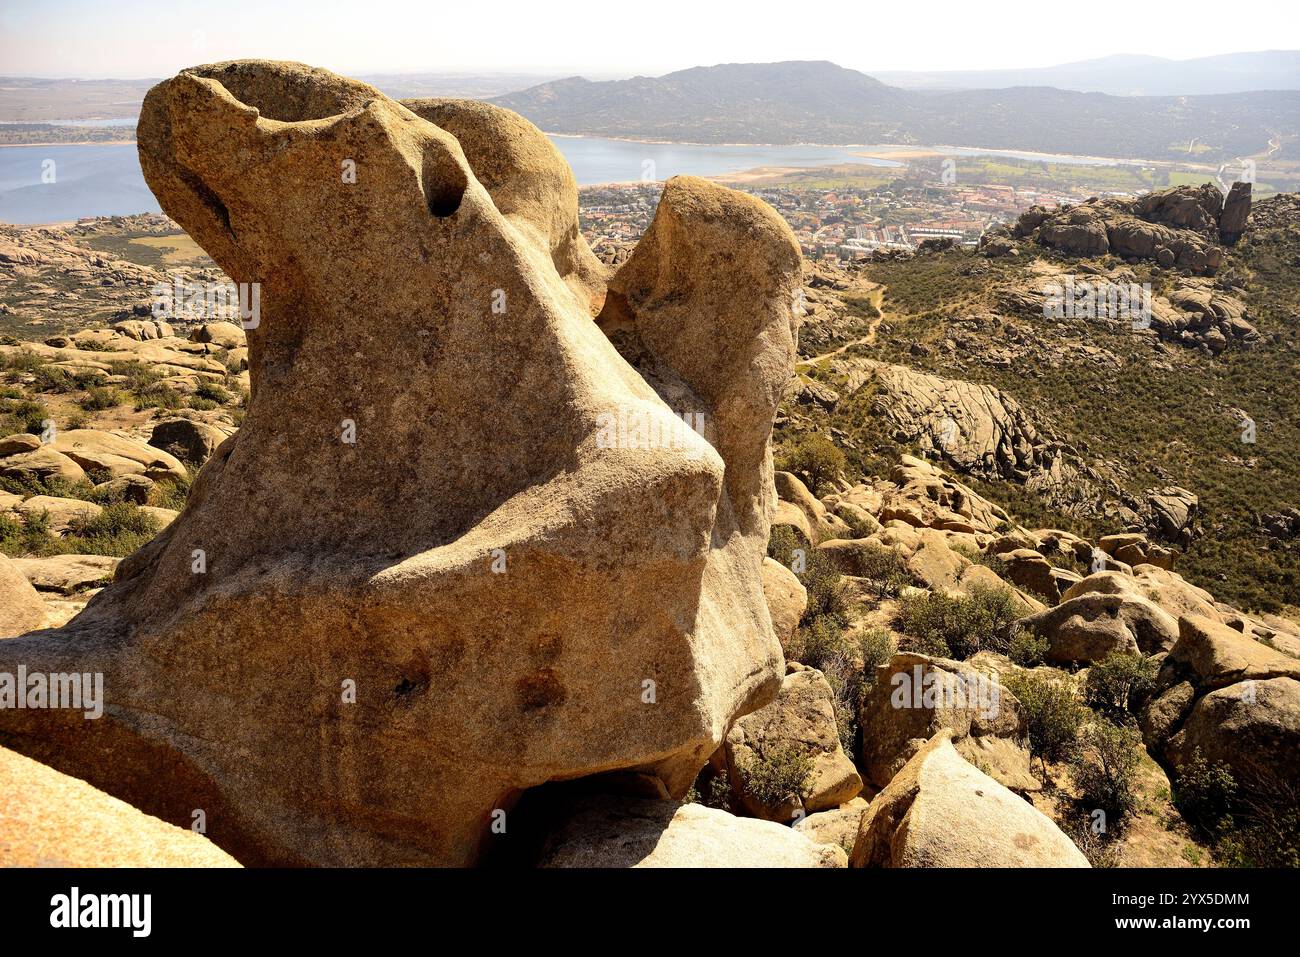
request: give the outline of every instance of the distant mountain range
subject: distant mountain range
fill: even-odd
[[[872,73],[880,81],[902,88],[939,90],[1004,88],[1014,86],[1049,86],[1067,90],[1124,95],[1174,96],[1219,94],[1300,89],[1300,51],[1258,51],[1179,60],[1140,55],[1118,55],[1041,68],[967,71],[893,71]]]
[[[1125,97],[1038,87],[933,92],[903,89],[826,61],[791,61],[761,64],[729,64],[688,69],[659,77],[593,82],[580,77],[561,79],[497,98],[493,101],[521,113],[547,132],[709,143],[814,143],[839,144],[892,143],[966,146],[1151,159],[1186,158],[1189,150],[1203,160],[1228,159],[1265,152],[1275,137],[1294,137],[1300,124],[1300,90],[1191,96]]]

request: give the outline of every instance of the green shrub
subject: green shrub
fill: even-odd
[[[846,624],[848,619],[848,608],[844,593],[842,576],[830,558],[823,552],[814,548],[808,552],[805,570],[798,576],[808,593],[808,601],[803,620],[809,622],[822,617],[830,618],[840,625]]]
[[[1104,661],[1095,663],[1089,668],[1085,690],[1085,702],[1092,708],[1100,713],[1124,718],[1149,694],[1160,666],[1155,660],[1136,652],[1116,652],[1109,655]]]
[[[807,590],[808,603],[801,621],[806,625],[820,617],[830,617],[840,626],[848,623],[848,611],[843,592],[842,576],[832,561],[824,552],[804,544],[800,536],[789,526],[777,526],[772,529],[768,544],[768,556],[793,571]]]
[[[1007,654],[1012,662],[1023,667],[1032,667],[1042,663],[1049,646],[1048,638],[1040,636],[1028,629],[1018,629],[1011,635]]]
[[[1136,729],[1099,719],[1084,726],[1078,737],[1078,745],[1070,756],[1072,776],[1080,792],[1080,799],[1087,808],[1104,810],[1107,821],[1121,821],[1137,808],[1137,775],[1143,749],[1141,738]]]
[[[871,582],[874,593],[880,597],[893,597],[898,595],[905,586],[912,583],[912,576],[902,556],[896,549],[882,545],[877,548],[862,547],[858,552],[857,559],[862,576]]]
[[[732,794],[729,780],[726,774],[716,772],[711,765],[707,765],[702,770],[684,798],[682,803],[694,803],[721,810],[731,810]]]
[[[1214,842],[1214,853],[1219,865],[1232,867],[1300,868],[1300,792],[1292,782],[1268,783],[1256,781],[1248,787],[1241,786],[1226,763],[1210,763],[1199,750],[1194,750],[1190,758],[1175,770],[1172,799],[1181,815],[1199,835]]]
[[[137,391],[135,407],[138,412],[151,408],[158,408],[166,410],[173,410],[181,408],[184,404],[184,399],[180,393],[165,383],[155,383]]]
[[[842,741],[848,741],[851,748],[856,733],[856,711],[862,685],[862,674],[852,641],[845,634],[840,624],[831,617],[821,616],[800,627],[786,649],[787,658],[821,671],[831,688],[837,728]]]
[[[52,420],[52,415],[46,406],[38,401],[29,399],[7,401],[0,415],[0,432],[6,435],[18,432],[40,435],[45,429],[45,422]]]
[[[834,514],[848,525],[850,533],[849,537],[856,539],[867,538],[877,530],[878,526],[866,521],[852,509],[848,508],[842,504],[834,509]]]
[[[973,563],[987,567],[1000,577],[1005,579],[1007,575],[1008,565],[999,555],[979,550],[959,543],[953,546],[954,550]]]
[[[1283,785],[1265,796],[1259,795],[1240,801],[1230,824],[1222,829],[1221,836],[1215,846],[1215,854],[1221,864],[1231,867],[1300,868],[1300,794],[1293,785]]]
[[[15,514],[0,515],[0,552],[10,557],[20,557],[41,554],[51,539],[47,514],[42,512],[20,516]]]
[[[106,505],[100,513],[92,518],[71,522],[68,534],[53,542],[48,554],[63,553],[90,554],[123,557],[131,554],[152,539],[161,528],[161,523],[151,515],[130,502],[116,502]]]
[[[813,434],[802,437],[793,445],[781,450],[777,460],[777,468],[800,476],[806,480],[809,488],[815,493],[821,485],[840,475],[848,465],[845,455],[834,443],[820,435]]]
[[[162,373],[153,367],[135,360],[111,363],[110,368],[112,374],[125,377],[126,381],[124,385],[127,390],[137,394],[159,383],[164,377]]]
[[[150,506],[170,509],[176,511],[182,511],[185,507],[192,483],[192,472],[184,478],[168,478],[158,480],[148,494],[148,502]]]
[[[935,592],[908,596],[901,601],[898,621],[900,630],[917,641],[922,652],[964,660],[982,650],[1006,651],[1009,644],[1008,634],[1011,624],[1019,618],[1012,593],[1008,588],[976,583],[965,596]]]
[[[1031,755],[1038,757],[1045,773],[1047,760],[1058,761],[1068,757],[1073,751],[1086,712],[1066,682],[1031,672],[1007,674],[1004,683],[1020,702],[1027,722],[1027,731]]]
[[[1175,770],[1172,799],[1175,806],[1187,822],[1202,835],[1217,837],[1230,821],[1238,787],[1229,767],[1221,763],[1210,764],[1197,748],[1188,760]]]
[[[77,391],[97,383],[100,377],[98,372],[83,371],[74,373],[52,365],[46,364],[34,370],[32,383],[30,387],[34,392],[53,393],[67,393]]]
[[[812,772],[812,760],[797,746],[790,744],[777,744],[769,747],[745,763],[741,770],[746,793],[765,806],[777,807],[791,800],[799,800]]]
[[[118,390],[109,386],[92,386],[86,390],[86,394],[80,398],[79,403],[82,408],[88,411],[100,411],[116,407],[123,402],[123,396]]]
[[[16,352],[0,355],[0,371],[38,373],[48,364],[48,360],[28,349],[21,349]]]
[[[874,679],[876,669],[889,662],[897,650],[897,645],[891,634],[885,629],[877,626],[869,629],[863,635],[860,643],[861,647],[864,674],[870,682]]]
[[[216,382],[206,379],[199,382],[195,394],[196,398],[220,405],[231,401],[235,397],[225,387]]]
[[[808,549],[794,529],[787,525],[776,525],[771,528],[767,549],[767,555],[788,568],[792,567],[795,549]]]

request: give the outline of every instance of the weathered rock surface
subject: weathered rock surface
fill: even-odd
[[[1087,859],[1056,825],[1033,806],[964,760],[953,748],[948,729],[937,733],[872,801],[863,819],[850,860],[853,867],[1088,867]]]
[[[66,554],[39,558],[18,558],[12,560],[12,564],[37,590],[71,594],[81,590],[106,584],[111,580],[117,567],[122,560],[110,556]]]
[[[1185,616],[1179,620],[1179,640],[1163,661],[1155,689],[1141,716],[1142,729],[1151,754],[1175,770],[1199,752],[1208,762],[1227,764],[1237,782],[1240,797],[1256,797],[1268,803],[1286,802],[1300,771],[1300,661],[1273,649],[1228,626],[1208,618]]]
[[[813,544],[849,536],[849,526],[813,495],[799,478],[787,472],[774,472],[774,482],[779,498],[772,524],[789,526],[795,530],[802,541]]]
[[[792,571],[773,559],[765,557],[762,568],[762,585],[775,632],[783,647],[793,638],[807,605],[807,590]]]
[[[66,533],[74,524],[92,519],[102,512],[102,506],[92,502],[46,495],[35,495],[13,506],[13,511],[26,517],[43,516],[48,523],[49,530],[56,535]]]
[[[13,637],[39,627],[43,622],[45,615],[44,603],[30,582],[6,555],[0,554],[0,639]]]
[[[201,834],[163,822],[87,784],[5,748],[0,748],[0,867],[236,867],[240,864]]]
[[[1044,245],[1070,255],[1097,257],[1111,253],[1124,258],[1150,260],[1203,274],[1213,273],[1222,262],[1221,235],[1236,237],[1245,221],[1242,194],[1239,190],[1226,217],[1222,194],[1215,185],[1208,183],[1201,186],[1180,186],[1145,194],[1135,199],[1093,199],[1078,205],[1051,209],[1035,206],[1020,216],[1011,234],[1016,238],[1031,238]],[[1244,197],[1245,214],[1249,211],[1249,190]]]
[[[1178,637],[1178,622],[1156,604],[1132,591],[1110,594],[1087,592],[1064,600],[1056,606],[1018,621],[1016,627],[1032,632],[1048,640],[1046,661],[1059,664],[1100,662],[1113,653],[1133,653],[1153,654],[1170,649]]]
[[[189,334],[190,341],[202,343],[210,343],[225,349],[231,349],[244,347],[246,342],[245,332],[241,326],[230,322],[216,321],[197,325]]]
[[[550,139],[532,124],[510,110],[471,100],[441,98],[403,101],[402,105],[455,137],[478,181],[488,190],[499,213],[533,239],[533,245],[548,250],[557,273],[591,315],[598,315],[606,296],[606,272],[582,238],[579,228],[577,184],[572,171]]]
[[[1252,323],[1246,305],[1238,298],[1218,288],[1208,279],[1183,278],[1179,280],[1166,297],[1154,297],[1152,304],[1151,327],[1162,339],[1192,347],[1201,346],[1217,355],[1229,346],[1252,347],[1262,342],[1262,338]]]
[[[1046,443],[1015,399],[990,386],[936,376],[904,366],[857,358],[836,360],[832,367],[849,375],[853,392],[869,381],[879,386],[874,409],[892,428],[897,442],[916,442],[951,462],[961,472],[986,478],[1026,478],[1046,463]]]
[[[994,678],[962,662],[902,651],[876,670],[876,679],[863,698],[858,711],[862,743],[861,763],[868,782],[877,787],[886,787],[921,748],[942,729],[948,730],[957,748],[973,760],[978,754],[996,779],[1017,790],[1036,790],[1039,786],[1030,769],[1030,758],[1022,740],[1026,727],[1019,700]]]
[[[613,279],[598,326],[557,267],[554,224],[577,216],[526,202],[527,180],[564,181],[546,169],[476,175],[473,148],[367,85],[297,64],[243,61],[190,69],[150,91],[137,129],[144,175],[164,207],[237,283],[261,283],[261,322],[248,331],[251,398],[237,441],[223,444],[196,478],[185,512],[151,544],[122,563],[115,581],[64,629],[0,642],[0,666],[104,672],[113,703],[91,734],[54,712],[0,712],[0,739],[172,822],[188,823],[193,807],[206,808],[213,837],[247,864],[471,864],[494,811],[543,782],[630,768],[660,777],[671,794],[683,794],[734,720],[776,696],[784,664],[761,587],[762,559],[775,500],[769,444],[772,417],[794,359],[790,303],[800,280],[798,245],[782,219],[758,200],[689,177],[668,182],[650,231]],[[492,113],[462,109],[455,120],[466,139]],[[703,416],[705,436],[680,427],[686,412]],[[355,161],[355,183],[339,175],[344,159]],[[543,167],[559,156],[530,154]]]
[[[798,814],[811,814],[848,802],[862,790],[862,780],[841,746],[836,726],[832,688],[820,671],[803,667],[785,676],[778,697],[767,706],[737,720],[726,736],[725,747],[732,793],[749,814],[767,820],[786,822]],[[775,804],[754,793],[747,785],[749,767],[776,752],[792,753],[810,761],[810,772],[803,790]]]
[[[149,439],[149,445],[167,452],[176,458],[197,465],[202,465],[232,433],[209,423],[187,418],[167,419],[154,426]]]
[[[31,451],[20,451],[0,457],[0,476],[28,483],[38,482],[47,483],[57,480],[72,482],[86,481],[87,477],[81,466],[67,456],[46,445]]]
[[[1265,680],[1241,682],[1210,692],[1196,702],[1178,733],[1167,743],[1166,752],[1172,764],[1180,766],[1198,753],[1211,764],[1226,763],[1242,790],[1252,795],[1283,806],[1294,799],[1296,783],[1300,778],[1300,680],[1283,676]]]
[[[1156,538],[1186,547],[1199,533],[1196,523],[1200,514],[1199,496],[1189,490],[1176,486],[1148,490],[1143,514],[1148,531]]]
[[[847,854],[838,846],[813,841],[794,829],[771,822],[739,817],[696,804],[616,798],[591,798],[577,804],[572,815],[548,838],[537,863],[540,867],[757,868],[845,868]]]
[[[1252,182],[1234,182],[1225,200],[1218,224],[1221,242],[1227,245],[1233,244],[1245,230],[1248,221],[1251,208]]]
[[[868,802],[865,798],[857,797],[837,808],[808,815],[793,823],[793,829],[817,843],[833,845],[842,848],[846,854],[850,853],[855,843],[861,820],[868,806]]]
[[[141,474],[150,479],[185,479],[188,473],[182,463],[173,456],[125,433],[107,432],[89,429],[78,429],[59,433],[48,446],[73,460],[87,473],[115,478],[130,474]]]

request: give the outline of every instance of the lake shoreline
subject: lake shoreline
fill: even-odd
[[[7,148],[35,148],[42,147],[46,148],[63,146],[72,147],[103,146],[129,146],[138,144],[136,140],[90,140],[88,141],[53,142],[25,143],[0,143],[0,149]]]

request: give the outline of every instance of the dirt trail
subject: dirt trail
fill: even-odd
[[[884,317],[883,306],[883,300],[886,289],[885,285],[878,285],[868,292],[866,297],[870,303],[877,311],[877,316],[870,321],[866,334],[858,339],[852,340],[831,351],[796,362],[796,369],[812,366],[825,359],[832,358],[857,345],[870,345],[875,343],[878,328]]]

